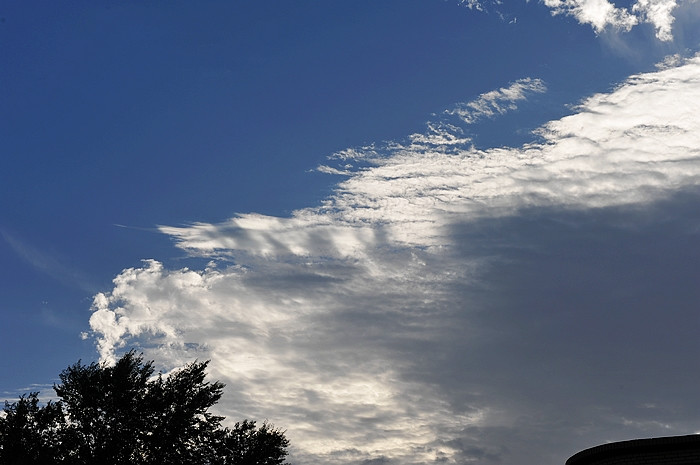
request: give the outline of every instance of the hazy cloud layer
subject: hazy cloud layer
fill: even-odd
[[[103,358],[110,359],[122,346],[139,344],[166,369],[196,358],[211,359],[212,375],[228,384],[220,410],[231,418],[267,418],[288,431],[297,463],[425,463],[441,460],[451,462],[560,464],[573,452],[588,445],[645,434],[684,433],[700,429],[696,419],[698,375],[692,368],[699,353],[697,313],[700,241],[700,57],[651,73],[634,76],[610,93],[590,96],[569,116],[542,126],[539,142],[516,148],[475,149],[460,126],[510,110],[531,92],[544,92],[544,83],[528,78],[447,111],[407,141],[337,153],[324,170],[348,175],[322,206],[297,211],[288,219],[245,213],[223,223],[160,228],[188,253],[213,260],[205,269],[168,269],[153,259],[116,277],[113,290],[95,296],[91,326]],[[553,7],[588,9],[596,2],[546,2]]]

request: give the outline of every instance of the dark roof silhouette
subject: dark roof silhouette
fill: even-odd
[[[578,452],[566,461],[566,465],[700,465],[700,435],[692,435],[638,439],[604,444]]]

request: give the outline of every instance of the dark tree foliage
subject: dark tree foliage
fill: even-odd
[[[231,463],[245,465],[279,465],[284,463],[285,455],[275,454],[269,454],[270,450],[286,449],[288,442],[282,431],[276,429],[267,423],[263,423],[259,428],[256,428],[256,422],[245,420],[242,422],[237,422],[232,430],[230,430],[225,439],[226,447],[231,453]]]
[[[266,423],[257,428],[254,421],[243,420],[230,428],[221,427],[222,418],[208,411],[221,397],[224,385],[219,382],[205,382],[207,362],[194,362],[168,376],[155,376],[152,362],[144,363],[142,357],[130,350],[113,366],[95,363],[83,366],[80,362],[65,369],[60,375],[61,383],[53,387],[60,401],[40,404],[37,392],[22,397],[15,403],[5,403],[4,414],[0,416],[0,465],[113,465],[121,464],[226,465],[279,465],[284,464],[289,443],[283,432]]]
[[[62,441],[62,432],[65,425],[65,420],[60,403],[49,402],[44,406],[39,405],[38,393],[32,393],[27,396],[23,396],[13,404],[5,403],[4,418],[0,418],[0,464],[48,464],[55,463],[54,457],[59,455],[58,449]],[[37,447],[40,443],[42,447]]]

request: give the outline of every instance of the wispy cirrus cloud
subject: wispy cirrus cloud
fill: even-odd
[[[228,417],[268,418],[288,431],[296,461],[307,463],[358,463],[380,459],[390,463],[464,462],[561,464],[568,454],[584,446],[625,435],[653,434],[657,424],[669,425],[665,432],[683,431],[694,424],[696,374],[688,372],[683,355],[698,352],[696,314],[700,218],[695,207],[700,196],[700,57],[655,72],[633,76],[611,92],[588,97],[568,116],[545,124],[539,131],[540,141],[516,148],[475,149],[459,125],[500,114],[544,86],[535,79],[523,80],[448,110],[424,132],[405,141],[336,153],[334,169],[348,176],[322,205],[296,211],[287,219],[247,213],[222,223],[159,228],[190,254],[212,260],[205,269],[168,269],[155,259],[119,273],[112,290],[95,296],[90,324],[103,359],[109,359],[124,345],[138,344],[166,368],[196,358],[211,359],[212,375],[228,383],[221,410]]]
[[[95,292],[97,287],[87,275],[67,265],[65,257],[58,257],[48,251],[39,248],[6,229],[0,227],[0,236],[10,248],[14,251],[17,256],[34,269],[47,275],[72,287],[76,287],[91,293]]]
[[[510,111],[517,109],[517,103],[524,100],[530,95],[534,93],[541,93],[546,91],[546,86],[541,79],[525,78],[512,83],[508,86],[482,94],[476,99],[467,103],[458,105],[451,109],[445,111],[445,114],[458,116],[464,124],[472,124],[483,118],[491,118],[502,115]]]

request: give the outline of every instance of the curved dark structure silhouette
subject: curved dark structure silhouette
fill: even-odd
[[[566,465],[700,465],[700,435],[687,435],[683,436],[662,437],[645,439],[639,439],[610,443],[597,446],[578,452],[566,461]]]

